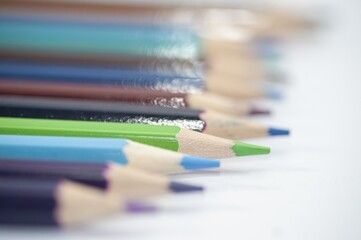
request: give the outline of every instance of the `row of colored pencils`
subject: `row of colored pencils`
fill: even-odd
[[[276,128],[246,119],[248,115],[270,114],[270,110],[259,105],[256,99],[279,99],[281,94],[271,83],[279,78],[278,70],[268,64],[277,62],[276,44],[292,32],[310,23],[281,11],[175,6],[143,6],[120,3],[98,3],[91,1],[42,1],[8,0],[0,3],[0,224],[48,225],[64,227],[76,225],[104,215],[126,212],[153,211],[157,209],[142,202],[145,197],[171,193],[202,191],[204,187],[172,181],[170,174],[219,168],[224,158],[264,154],[269,154],[270,148],[246,143],[239,141],[250,138],[290,134],[288,130]],[[244,14],[255,19],[251,22],[244,19]]]

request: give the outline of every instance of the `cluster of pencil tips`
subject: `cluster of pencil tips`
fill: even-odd
[[[245,119],[249,115],[270,114],[269,110],[257,105],[257,99],[279,99],[281,94],[273,85],[279,75],[274,67],[278,54],[276,50],[278,42],[296,31],[311,24],[286,12],[269,9],[254,9],[215,7],[158,6],[154,5],[144,6],[113,2],[69,1],[4,0],[0,4],[0,224],[73,226],[105,215],[126,212],[151,211],[155,208],[140,202],[145,198],[164,194],[203,191],[203,187],[172,181],[170,174],[220,168],[222,159],[241,156],[269,154],[270,148],[244,143],[242,139],[289,134],[288,130],[275,128]]]

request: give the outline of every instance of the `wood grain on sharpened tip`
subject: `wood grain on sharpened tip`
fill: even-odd
[[[0,61],[0,77],[10,79],[20,79],[30,81],[38,81],[63,83],[94,84],[124,87],[142,87],[151,90],[158,90],[167,91],[175,93],[198,93],[207,90],[212,91],[239,99],[269,97],[267,89],[259,88],[256,83],[241,81],[237,83],[233,81],[227,81],[227,79],[210,79],[192,76],[183,76],[175,74],[171,72],[164,72],[160,73],[152,70],[140,70],[109,65],[92,65],[70,64],[54,64],[19,61]]]
[[[12,159],[34,159],[47,161],[49,160],[66,162],[95,163],[103,163],[113,162],[118,164],[158,173],[178,173],[193,170],[199,170],[220,167],[219,161],[197,157],[189,156],[159,148],[157,148],[123,139],[113,138],[96,138],[74,137],[14,135],[0,135],[0,157]]]
[[[7,117],[39,118],[46,119],[80,120],[89,121],[114,122],[140,124],[175,126],[201,132],[220,137],[235,139],[239,139],[268,136],[268,127],[262,124],[249,121],[239,118],[211,111],[205,111],[189,109],[179,109],[167,108],[156,106],[145,106],[120,103],[114,103],[95,101],[68,100],[30,97],[4,96],[0,96],[0,116]]]
[[[127,201],[104,194],[104,192],[98,189],[66,180],[60,180],[25,178],[4,178],[0,177],[0,224],[28,225],[41,225],[65,227],[70,227],[84,223],[106,215],[122,212],[147,211],[147,208],[142,209],[142,205]]]
[[[155,105],[165,107],[177,108],[210,109],[237,116],[265,114],[270,114],[269,110],[260,108],[246,101],[242,101],[226,97],[218,94],[207,92],[200,94],[173,93],[161,91],[152,91],[141,88],[128,88],[105,86],[101,86],[94,84],[55,83],[39,81],[32,81],[30,85],[27,80],[5,79],[0,79],[0,95],[7,95],[32,96],[58,98],[80,99],[93,100],[114,101],[133,103],[143,105]]]
[[[168,177],[129,167],[122,167],[116,164],[112,163],[105,164],[45,161],[26,159],[6,159],[0,158],[0,174],[2,178],[11,177],[19,177],[47,179],[56,179],[63,178],[106,190],[106,194],[113,194],[127,198],[136,198],[160,195],[171,193],[180,193],[187,192],[202,191],[203,187],[171,181]]]
[[[214,158],[228,158],[236,156],[240,156],[266,154],[270,152],[269,148],[244,143],[221,138],[173,126],[163,126],[136,124],[129,124],[102,122],[80,121],[35,119],[13,118],[0,117],[0,134],[29,135],[62,136],[97,137],[106,138],[126,138],[138,142],[171,150],[193,155],[198,156]]]

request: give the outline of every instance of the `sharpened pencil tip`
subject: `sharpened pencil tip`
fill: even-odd
[[[270,128],[268,130],[268,134],[271,136],[287,135],[291,134],[290,133],[290,131],[286,129]]]
[[[175,182],[170,182],[169,187],[169,189],[173,191],[174,192],[183,192],[198,191],[202,191],[205,189],[201,186],[198,186],[194,185],[186,184]]]
[[[267,87],[264,88],[264,92],[266,96],[267,97],[274,100],[280,100],[282,99],[282,95],[280,91],[272,87],[267,86]]]
[[[198,170],[212,168],[216,168],[220,167],[220,162],[216,160],[212,160],[204,158],[189,156],[185,156],[182,158],[181,165],[187,170]]]
[[[148,212],[153,212],[157,210],[157,208],[155,206],[149,205],[143,203],[137,202],[131,201],[133,202],[128,202],[126,206],[126,211],[129,212],[133,213]]]
[[[233,147],[232,148],[236,156],[241,156],[256,155],[269,154],[270,152],[270,148],[256,145],[244,143],[243,142],[235,141],[235,143]]]
[[[271,113],[271,111],[269,110],[264,109],[252,108],[249,113],[251,115],[270,115]]]

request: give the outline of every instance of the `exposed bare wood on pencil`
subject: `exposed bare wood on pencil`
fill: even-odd
[[[57,195],[58,203],[59,205],[56,211],[56,215],[58,220],[62,226],[70,226],[77,225],[84,222],[107,214],[119,212],[121,204],[121,199],[107,196],[101,191],[93,188],[67,181],[63,181],[61,185],[59,185]]]
[[[221,138],[184,129],[181,129],[177,135],[177,138],[179,143],[179,147],[178,151],[185,153],[193,153],[194,155],[217,158],[223,158],[234,157],[235,155],[232,149],[234,144],[231,140]]]
[[[267,136],[268,134],[268,127],[262,124],[255,122],[253,122],[239,118],[230,117],[230,116],[219,113],[212,111],[207,111],[201,114],[201,119],[203,119],[207,124],[203,132],[204,133],[216,136],[222,136],[223,138],[236,139],[243,139],[256,137]]]

